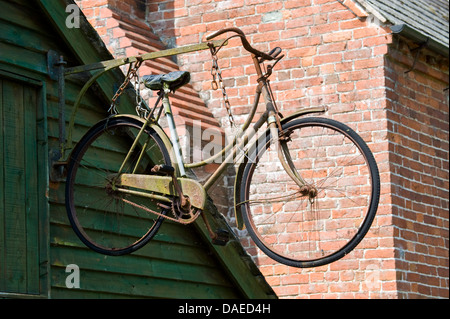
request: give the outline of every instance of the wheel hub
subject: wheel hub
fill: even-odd
[[[301,187],[300,191],[303,196],[308,196],[310,200],[313,200],[316,196],[317,198],[318,193],[317,189],[313,186],[309,185],[305,185]]]

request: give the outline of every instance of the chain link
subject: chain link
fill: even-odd
[[[158,216],[178,223],[187,225],[195,221],[202,211],[194,208],[192,214],[191,212],[192,217],[189,219],[184,220],[183,218],[178,217],[174,214],[176,217],[174,218],[150,209],[142,205],[135,203],[132,201],[120,197],[114,196],[116,199],[121,200],[126,203],[130,205],[143,210],[149,213],[154,214]],[[160,204],[159,205],[159,206],[165,209],[171,210],[174,209],[170,206],[167,206]]]
[[[141,65],[143,61],[142,59],[138,58],[134,65],[131,63],[128,70],[126,77],[124,81],[115,94],[111,100],[111,105],[108,111],[110,113],[114,115],[118,114],[117,106],[117,102],[118,98],[122,95],[124,91],[129,84],[132,79],[135,78],[139,80],[138,70]],[[137,103],[139,103],[138,106],[143,102],[137,96]]]
[[[235,137],[237,142],[236,145],[237,149],[241,152],[242,156],[246,157],[250,160],[245,149],[243,149],[239,146],[243,132],[238,128],[234,120],[233,113],[232,115],[231,107],[223,80],[221,70],[218,64],[218,58],[216,49],[210,46],[210,50],[212,55],[213,61],[211,72],[213,78],[212,83],[212,90],[217,90],[219,86],[218,87],[216,79],[218,78],[223,97],[224,103],[227,111],[232,133]]]
[[[211,45],[210,50],[212,55],[213,61],[212,65],[211,74],[213,78],[212,85],[212,89],[216,91],[219,87],[222,91],[223,100],[228,114],[228,117],[231,127],[236,128],[236,126],[233,115],[231,109],[231,107],[224,83],[223,84],[223,79],[221,70],[218,64],[218,60],[217,51]],[[218,86],[217,82],[217,78],[218,78],[219,84]]]

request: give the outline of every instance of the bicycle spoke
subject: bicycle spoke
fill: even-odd
[[[73,151],[68,170],[66,197],[69,219],[78,236],[88,247],[105,254],[118,255],[131,252],[139,248],[155,235],[163,219],[158,216],[150,214],[144,207],[153,207],[157,208],[155,200],[133,194],[119,193],[114,184],[114,180],[120,167],[123,173],[132,173],[141,174],[148,173],[154,165],[170,163],[168,154],[163,145],[148,129],[143,134],[132,154],[128,151],[132,144],[136,132],[140,132],[141,122],[126,118],[115,118],[106,120],[104,124],[93,127],[82,139]],[[127,163],[122,163],[127,156]]]
[[[269,146],[273,144],[271,137],[256,150],[258,155],[256,164],[247,164],[249,168],[247,182],[254,180],[258,186],[248,188],[244,219],[255,243],[269,256],[284,263],[298,267],[307,267],[342,257],[346,247],[354,247],[361,239],[354,236],[362,229],[366,232],[371,222],[367,215],[374,214],[374,210],[370,210],[372,181],[367,157],[349,134],[349,129],[338,123],[325,119],[314,119],[315,123],[309,126],[309,119],[303,119],[286,128],[285,132],[289,132],[286,146],[298,175],[306,182],[304,186],[297,185],[279,164],[275,165],[273,160],[278,158]]]

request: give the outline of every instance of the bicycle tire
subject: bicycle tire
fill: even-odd
[[[258,139],[253,151],[249,153],[244,170],[239,194],[243,220],[250,236],[258,247],[269,257],[285,265],[300,268],[316,267],[333,262],[345,256],[358,245],[368,231],[374,219],[378,206],[380,190],[380,180],[377,165],[372,153],[361,137],[346,125],[331,119],[310,117],[306,118],[295,118],[282,124],[282,131],[289,134],[287,145],[293,163],[312,191],[306,195],[300,191],[300,187],[287,175],[280,164],[273,164],[274,157],[279,162],[272,144],[272,137],[269,131]],[[344,155],[352,155],[347,160]]]
[[[99,253],[107,255],[117,256],[131,253],[144,246],[158,231],[165,217],[152,214],[127,203],[123,199],[138,203],[146,207],[157,209],[154,202],[148,199],[113,191],[111,187],[111,179],[118,170],[139,131],[144,123],[130,117],[112,117],[101,121],[88,130],[75,147],[69,159],[66,182],[65,201],[68,218],[75,233],[86,246]],[[152,128],[147,127],[140,139],[138,145],[124,168],[125,173],[133,167],[135,174],[149,174],[152,166],[159,164],[171,165],[169,154],[160,137]],[[134,167],[140,154],[142,154],[139,166]],[[164,214],[167,212],[159,210]]]

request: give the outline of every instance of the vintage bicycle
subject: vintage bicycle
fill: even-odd
[[[182,71],[143,77],[145,85],[158,93],[158,98],[153,108],[140,108],[140,116],[119,114],[113,114],[90,128],[73,149],[69,157],[66,184],[66,208],[70,222],[75,232],[84,244],[98,253],[116,256],[131,253],[142,247],[154,237],[165,219],[184,224],[192,223],[198,216],[203,216],[207,197],[206,193],[225,170],[230,160],[241,155],[235,182],[235,211],[237,228],[246,229],[257,246],[272,259],[292,267],[313,267],[339,260],[357,246],[368,231],[374,219],[379,201],[380,181],[377,165],[371,152],[361,137],[345,124],[318,115],[325,113],[326,107],[307,108],[285,117],[278,109],[269,81],[275,65],[283,58],[282,50],[277,47],[267,54],[252,47],[243,32],[236,28],[225,28],[207,37],[208,41],[224,33],[233,32],[229,39],[237,36],[250,54],[258,75],[253,106],[245,122],[231,142],[218,153],[198,163],[184,163],[169,98],[169,94],[190,81],[190,73]],[[222,47],[210,45],[213,58],[213,87],[221,87],[230,121],[235,124],[218,64],[218,53]],[[224,159],[222,163],[203,185],[188,176],[189,169],[205,165],[219,159]],[[228,238],[227,230],[212,231],[205,218],[213,243],[225,246]],[[163,110],[170,130],[170,144],[164,141],[168,139],[159,123]],[[265,111],[253,122],[261,95],[264,101]]]

